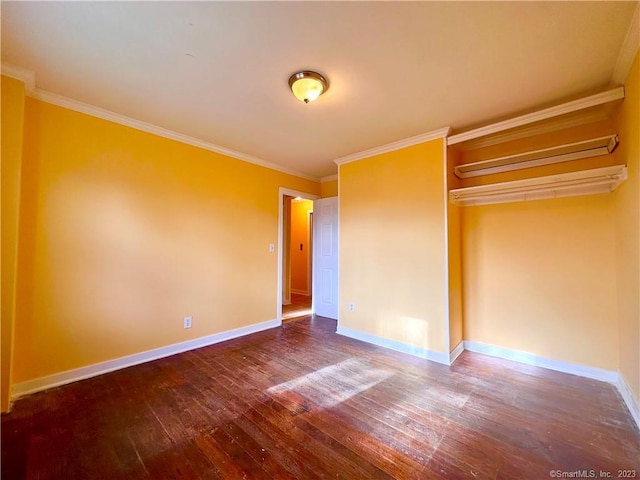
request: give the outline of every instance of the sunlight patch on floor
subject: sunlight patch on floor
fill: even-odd
[[[368,361],[356,358],[352,358],[336,364],[328,366],[305,375],[269,388],[267,392],[273,394],[283,394],[290,391],[294,391],[298,394],[305,397],[321,407],[332,407],[361,393],[392,376],[393,372],[372,367]]]
[[[311,308],[307,308],[309,309],[296,310],[289,312],[283,312],[282,316],[283,320],[300,317],[310,315],[313,313]]]

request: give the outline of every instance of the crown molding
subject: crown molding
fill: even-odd
[[[613,89],[593,95],[558,105],[534,112],[460,133],[448,137],[447,144],[452,145],[522,126],[531,124],[539,121],[546,120],[592,107],[624,99],[624,87],[618,87]]]
[[[447,127],[401,140],[376,147],[370,149],[345,156],[335,159],[334,162],[338,165],[346,164],[374,156],[390,152],[440,138],[446,138],[449,134],[451,127]]]
[[[637,3],[633,17],[617,59],[612,78],[612,85],[623,85],[631,68],[634,59],[640,47],[640,3]]]
[[[21,81],[25,84],[25,89],[28,95],[36,89],[35,72],[10,64],[3,62],[0,65],[0,69],[2,74]]]
[[[332,174],[334,175],[325,176],[320,179],[320,182],[323,183],[334,181],[338,180],[338,174]]]
[[[1,67],[1,73],[24,82],[27,95],[38,100],[109,121],[186,144],[283,173],[313,181],[319,182],[320,178],[308,175],[301,172],[278,165],[247,154],[230,149],[161,127],[129,117],[41,89],[36,87],[35,73],[26,69],[2,62]]]
[[[183,134],[107,110],[66,97],[36,88],[30,96],[38,100],[126,126],[203,149],[287,174],[313,181],[319,182],[319,178],[307,175],[303,173],[230,149]]]

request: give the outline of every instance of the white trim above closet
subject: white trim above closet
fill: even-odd
[[[447,138],[447,145],[453,145],[470,140],[491,135],[497,133],[554,118],[593,107],[617,101],[624,99],[625,94],[624,87],[617,87],[617,88],[586,97],[527,114],[467,131],[452,135]]]

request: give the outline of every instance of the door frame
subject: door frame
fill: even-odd
[[[308,200],[316,200],[322,198],[318,195],[286,188],[284,187],[279,187],[278,200],[278,216],[277,269],[277,293],[276,297],[277,303],[277,316],[276,318],[278,326],[282,324],[282,299],[283,277],[283,264],[284,253],[283,249],[284,215],[283,209],[285,196],[298,197]],[[313,290],[311,284],[311,292]]]
[[[314,233],[314,228],[313,224],[314,218],[314,213],[312,210],[308,215],[308,229],[307,233],[308,237],[307,260],[307,270],[308,276],[307,280],[308,294],[312,296],[313,292],[313,273],[314,261],[313,257],[314,241],[313,237]],[[312,305],[312,313],[313,311],[313,303]]]

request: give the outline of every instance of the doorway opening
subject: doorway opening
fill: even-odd
[[[283,244],[285,261],[283,265],[283,274],[285,278],[285,283],[288,287],[288,298],[283,297],[282,316],[283,321],[312,314],[312,282],[311,278],[312,262],[312,227],[313,201],[298,197],[285,196],[284,201],[288,204],[283,207],[289,212],[288,221],[284,226],[286,240]]]
[[[290,320],[313,313],[312,293],[313,289],[313,202],[318,196],[281,188],[279,204],[278,281],[278,318],[280,322]]]

